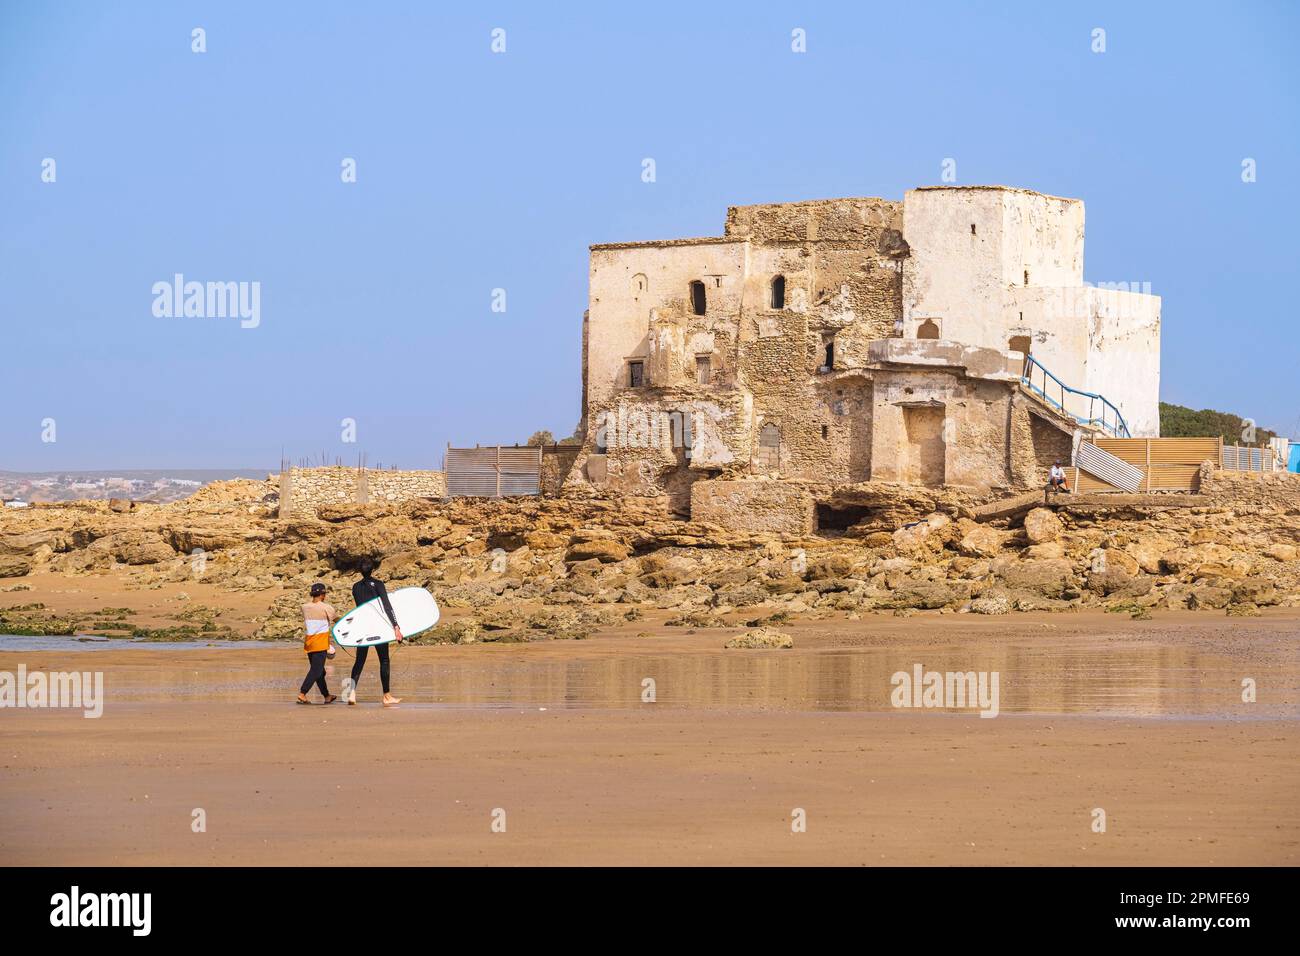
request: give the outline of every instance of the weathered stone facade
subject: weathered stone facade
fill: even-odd
[[[691,486],[701,478],[732,480],[759,476],[806,483],[822,501],[832,487],[870,480],[987,491],[1040,484],[1052,460],[1068,459],[1078,430],[1074,407],[1063,414],[1022,386],[1028,352],[1077,389],[1107,387],[1135,434],[1153,434],[1157,424],[1159,299],[1084,286],[1082,278],[1083,203],[1000,186],[912,189],[902,203],[871,197],[730,208],[723,237],[598,245],[591,248],[590,301],[583,333],[584,445],[567,481],[635,494],[666,494],[679,515],[713,499],[711,492],[694,497]]]

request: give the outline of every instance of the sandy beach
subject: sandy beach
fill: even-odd
[[[0,638],[0,671],[103,671],[104,716],[86,720],[78,710],[0,711],[0,862],[8,864],[348,864],[1044,864],[1293,865],[1300,861],[1296,612],[1278,611],[1247,621],[1187,612],[1158,613],[1148,622],[1095,612],[988,619],[932,613],[793,624],[794,650],[723,650],[729,630],[668,628],[653,616],[584,640],[501,646],[403,647],[394,654],[394,690],[406,699],[396,710],[379,707],[377,667],[370,661],[356,707],[292,705],[305,662],[293,644],[86,644],[63,638]],[[1002,707],[997,719],[981,719],[974,710],[901,710],[890,705],[890,675],[917,665],[940,670],[999,671]],[[350,662],[341,654],[328,677],[336,689]],[[1258,701],[1241,701],[1242,679],[1257,681]],[[1106,832],[1093,832],[1097,808],[1105,811]],[[204,833],[192,829],[196,809],[203,811]],[[807,832],[791,832],[801,810]]]

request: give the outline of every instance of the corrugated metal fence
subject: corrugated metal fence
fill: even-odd
[[[535,496],[540,494],[543,449],[539,446],[493,446],[469,448],[453,448],[448,446],[444,461],[448,496],[506,497],[511,496]]]
[[[1135,490],[1144,492],[1157,490],[1192,491],[1196,484],[1201,463],[1206,460],[1221,461],[1221,439],[1216,437],[1204,438],[1097,438],[1092,442],[1096,447],[1133,466],[1141,472],[1142,480]],[[1119,490],[1116,486],[1086,472],[1076,472],[1077,489],[1082,492]]]
[[[1224,446],[1222,450],[1221,465],[1225,470],[1252,471],[1273,471],[1286,470],[1285,464],[1278,461],[1277,455],[1273,448],[1230,446]]]
[[[1136,492],[1141,489],[1145,476],[1142,470],[1087,441],[1081,442],[1075,457],[1075,462],[1085,476],[1090,478],[1095,477],[1103,482],[1130,492]]]

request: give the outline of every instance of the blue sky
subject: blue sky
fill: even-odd
[[[589,243],[720,234],[727,205],[853,195],[901,198],[905,188],[939,182],[944,158],[957,159],[957,182],[1014,184],[1087,201],[1086,279],[1146,282],[1163,298],[1162,398],[1238,413],[1293,434],[1300,432],[1295,289],[1300,211],[1299,9],[1295,3],[830,3],[478,4],[59,3],[0,1],[0,298],[6,371],[0,422],[0,469],[277,466],[281,453],[437,468],[445,445],[522,441],[539,428],[570,434],[580,414],[580,336]],[[151,286],[180,272],[189,279],[261,282],[261,325],[245,330],[236,319],[156,318]],[[357,183],[340,182],[343,158],[356,158]],[[192,28],[206,29],[207,53],[191,53]],[[807,53],[790,52],[792,29],[806,30]],[[656,159],[657,182],[641,182],[642,158]],[[341,441],[341,419],[356,419],[356,443]],[[506,53],[492,54],[490,32],[506,30]],[[1241,161],[1256,160],[1257,182],[1242,183]],[[43,159],[56,160],[56,182],[41,182]],[[1106,30],[1106,52],[1092,53],[1092,30]],[[491,311],[494,288],[506,289],[506,312]],[[56,441],[42,441],[44,420],[54,419]]]

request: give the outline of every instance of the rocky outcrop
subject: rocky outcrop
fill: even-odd
[[[290,598],[259,625],[268,637],[296,631],[297,606],[308,585],[320,579],[344,605],[356,565],[364,556],[380,562],[380,575],[393,584],[431,587],[448,610],[509,618],[522,607],[569,613],[662,608],[687,621],[806,619],[841,614],[963,611],[981,614],[1101,607],[1133,611],[1151,608],[1214,609],[1300,605],[1300,510],[1270,505],[1160,509],[1148,513],[1023,509],[977,522],[954,495],[868,483],[845,490],[836,501],[867,510],[843,531],[818,534],[768,533],[730,526],[724,521],[679,521],[663,497],[468,499],[327,504],[312,516],[279,518],[262,482],[234,482],[183,502],[112,511],[105,501],[0,511],[0,577],[15,579],[44,570],[70,576],[113,573],[135,588],[197,576],[234,592],[281,588]]]

